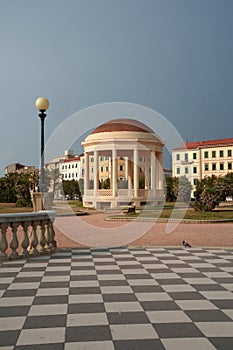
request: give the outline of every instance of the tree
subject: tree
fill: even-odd
[[[195,201],[192,206],[197,210],[202,211],[210,211],[214,209],[218,204],[219,206],[220,201],[225,201],[227,196],[233,196],[233,173],[230,173],[222,177],[210,176],[212,177],[207,177],[198,181],[196,185],[195,197]]]
[[[178,178],[169,176],[166,176],[166,201],[171,202],[172,202],[176,201],[177,197],[178,187]]]
[[[31,202],[30,191],[33,188],[34,184],[34,179],[32,175],[33,174],[27,174],[11,173],[6,176],[0,179],[0,187],[1,191],[0,196],[0,202],[9,202],[16,203],[16,206],[32,206]]]
[[[74,180],[63,180],[62,183],[64,194],[70,198],[68,199],[72,199],[78,196],[79,200],[82,200],[82,195],[79,187],[79,183],[78,181],[73,179]]]

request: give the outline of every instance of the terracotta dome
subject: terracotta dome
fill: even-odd
[[[99,126],[94,130],[93,129],[92,134],[108,132],[139,132],[154,133],[154,131],[144,124],[136,120],[132,119],[125,119],[121,118],[123,119],[114,119],[103,124]]]

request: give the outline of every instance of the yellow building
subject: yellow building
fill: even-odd
[[[203,141],[197,142],[186,142],[180,147],[172,150],[172,176],[177,177],[186,176],[190,182],[194,186],[193,188],[192,194],[194,193],[196,181],[204,178],[205,177],[214,175],[217,176],[223,176],[228,173],[233,171],[233,138],[224,138],[226,139],[210,140]]]

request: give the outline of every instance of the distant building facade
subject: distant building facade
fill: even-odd
[[[196,181],[212,175],[219,176],[223,176],[233,171],[233,138],[224,138],[226,139],[209,140],[197,142],[185,142],[180,148],[173,149],[172,154],[172,176],[175,177],[185,176],[193,186],[192,196],[194,194]]]
[[[35,172],[37,170],[35,166],[29,166],[18,163],[14,163],[14,164],[7,165],[5,168],[5,174],[6,176],[10,174],[10,173],[27,174],[31,174]]]

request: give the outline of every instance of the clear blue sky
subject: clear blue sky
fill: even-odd
[[[5,165],[18,162],[30,165],[39,165],[39,119],[33,103],[38,96],[47,96],[51,103],[46,121],[46,140],[58,125],[68,117],[83,108],[99,103],[117,101],[136,103],[155,109],[172,123],[184,139],[192,141],[197,140],[233,137],[233,20],[233,0],[227,0],[0,0],[0,91],[1,101],[0,170],[2,176]],[[77,138],[80,136],[77,129]],[[156,125],[152,126],[156,131]]]

